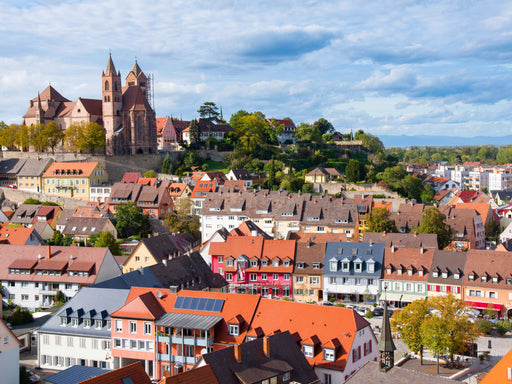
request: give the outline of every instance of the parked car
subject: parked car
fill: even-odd
[[[367,310],[365,307],[362,307],[358,306],[353,309],[362,316],[364,316]]]
[[[27,370],[29,377],[31,383],[39,383],[40,379],[40,377],[32,372],[33,371]]]
[[[373,310],[374,317],[375,316],[383,316],[383,313],[384,311],[382,307],[375,307]]]
[[[326,306],[333,306],[333,303],[329,301],[323,301],[323,305]]]
[[[7,185],[6,188],[15,189],[17,189],[17,186],[13,184],[9,185]]]

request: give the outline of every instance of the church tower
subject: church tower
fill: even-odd
[[[110,54],[107,66],[106,71],[102,73],[102,101],[103,123],[106,133],[106,154],[110,155],[114,155],[114,134],[122,125],[122,109],[123,107],[122,96],[121,75],[116,70]]]
[[[126,86],[140,86],[143,92],[143,94],[148,100],[148,79],[147,77],[138,65],[137,60],[135,60],[135,63],[132,69],[126,78]]]
[[[387,302],[385,298],[384,309],[384,313],[383,315],[381,337],[378,345],[380,364],[380,371],[386,372],[391,369],[394,365],[394,352],[396,348],[392,339],[391,329],[389,321],[387,307]]]

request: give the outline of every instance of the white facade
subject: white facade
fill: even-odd
[[[333,293],[349,295],[354,294],[363,295],[367,294],[374,295],[378,295],[379,291],[379,279],[377,278],[360,277],[350,276],[345,277],[339,276],[334,277],[330,276],[328,277],[324,276],[323,278],[324,294]]]
[[[376,337],[369,326],[355,332],[355,336],[350,332],[354,339],[352,346],[344,371],[323,368],[319,365],[315,366],[314,370],[317,376],[324,384],[329,383],[335,384],[343,383],[357,370],[369,361],[377,361],[379,356],[378,349],[378,343]],[[326,375],[330,375],[330,381],[326,376]]]
[[[94,187],[90,187],[89,196],[89,201],[94,202],[106,202],[111,193],[112,186],[96,186]]]
[[[485,238],[486,240],[485,229],[482,219],[480,215],[477,215],[474,222],[475,228],[475,239],[476,247],[479,249],[485,249]]]
[[[20,344],[17,338],[12,333],[4,322],[0,318],[0,376],[1,374],[0,382],[8,384],[19,384],[19,354]]]
[[[470,171],[468,175],[465,179],[464,187],[465,187],[471,190],[481,191],[484,188],[489,188],[489,173],[487,172],[474,171]]]
[[[54,298],[58,291],[62,291],[67,298],[71,298],[76,294],[80,287],[79,283],[57,283],[26,281],[16,281],[14,276],[12,280],[5,280],[1,282],[5,293],[4,299],[12,302],[16,305],[33,310],[35,310],[40,307],[48,307],[54,304]]]
[[[489,190],[492,191],[499,191],[508,190],[512,189],[512,173],[490,173],[489,176]]]
[[[79,365],[96,367],[108,369],[116,369],[111,358],[111,341],[109,337],[100,338],[87,336],[87,337],[46,333],[39,333],[38,349],[39,363],[41,368],[46,369],[63,370],[75,365]]]

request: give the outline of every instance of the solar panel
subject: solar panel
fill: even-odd
[[[212,311],[214,307],[215,301],[215,299],[207,299],[207,302],[205,308],[206,311]]]
[[[180,309],[182,308],[183,300],[184,298],[180,296],[178,298],[177,296],[174,306],[175,309]]]
[[[216,299],[215,302],[213,310],[215,312],[220,312],[222,308],[224,301],[225,300],[220,299]]]
[[[199,310],[200,310],[204,311],[206,306],[207,300],[206,298],[202,298],[199,300],[199,304],[197,308]]]
[[[194,310],[198,309],[199,299],[194,297],[195,298],[192,298],[189,308],[190,310]]]
[[[183,306],[182,304],[182,309],[189,309],[190,307],[191,297],[184,297]]]

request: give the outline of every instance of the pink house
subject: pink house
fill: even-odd
[[[296,240],[269,240],[259,236],[238,237],[232,236],[227,238],[226,242],[212,243],[209,252],[211,256],[213,272],[221,274],[229,284],[230,292],[257,294],[270,297],[292,297],[292,274],[294,265]]]

